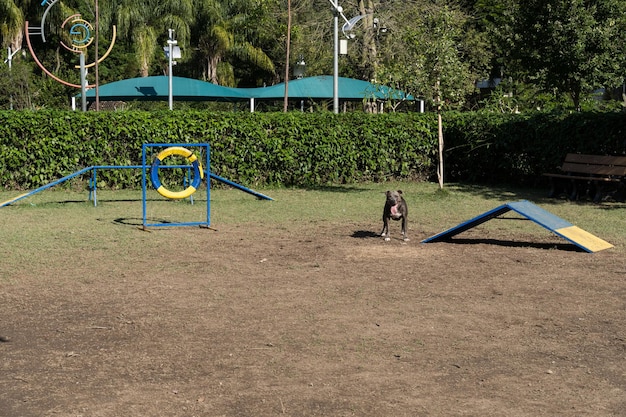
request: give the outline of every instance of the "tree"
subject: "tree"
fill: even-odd
[[[162,45],[157,41],[167,33],[168,29],[174,29],[177,40],[181,45],[188,45],[190,37],[190,27],[189,22],[193,21],[194,12],[192,0],[135,0],[121,2],[117,11],[117,17],[120,33],[134,48],[140,67],[140,76],[148,76],[150,67],[155,57],[156,52]]]
[[[626,70],[626,2],[621,0],[529,0],[517,5],[510,17],[511,33],[505,34],[503,41],[507,44],[503,49],[507,54],[510,72],[515,78],[538,85],[546,90],[569,95],[576,109],[580,109],[581,94],[594,89],[605,87],[614,87],[621,84]]]
[[[31,83],[30,79],[32,68],[22,62],[15,62],[10,70],[7,65],[0,68],[0,109],[12,109],[19,110],[32,108],[32,104]]]
[[[378,29],[375,25],[374,8],[373,0],[359,0],[359,14],[366,17],[363,18],[363,40],[362,67],[364,70],[363,78],[368,81],[372,80],[374,78],[378,65],[377,44],[375,34],[375,30]],[[380,17],[376,17],[376,22],[380,21]]]
[[[465,33],[464,28],[469,18],[459,8],[440,0],[435,0],[417,14],[418,18],[405,28],[402,38],[405,49],[402,54],[398,54],[395,62],[389,62],[382,66],[378,74],[378,81],[384,84],[391,84],[418,97],[422,97],[433,104],[437,111],[438,125],[438,160],[437,175],[440,188],[444,186],[444,141],[442,116],[445,107],[452,105],[462,105],[468,94],[475,90],[474,84],[476,77],[474,70],[469,64],[471,60],[467,55],[468,48],[464,45]]]
[[[2,37],[2,47],[9,47],[13,50],[21,49],[24,29],[24,16],[22,10],[17,6],[13,0],[0,0],[0,34]]]
[[[255,28],[265,19],[265,12],[266,2],[262,1],[253,2],[248,0],[238,0],[226,2],[215,0],[204,0],[196,3],[194,34],[194,38],[197,39],[199,52],[204,62],[203,78],[217,84],[235,86],[236,82],[234,74],[234,67],[229,60],[239,60],[259,70],[273,73],[275,69],[272,61],[262,48],[256,46],[255,42],[259,36]]]
[[[21,48],[23,36],[24,18],[23,14],[19,7],[11,0],[0,0],[0,32],[3,48],[9,48],[8,54],[11,54]],[[0,82],[0,92],[4,92],[9,101],[9,108],[14,108],[14,97],[18,97],[16,93],[21,92],[20,88],[23,84],[20,82],[14,82],[14,79],[21,81],[9,68],[7,76],[2,76],[3,82]],[[12,56],[7,58],[12,60]],[[20,108],[19,103],[16,108]]]

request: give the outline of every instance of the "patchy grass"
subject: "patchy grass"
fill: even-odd
[[[572,202],[545,197],[545,190],[527,189],[513,189],[451,184],[442,190],[434,183],[401,182],[397,183],[341,185],[310,189],[265,188],[258,191],[274,199],[273,201],[259,200],[251,195],[234,189],[212,189],[210,205],[211,224],[217,228],[221,224],[239,224],[251,222],[275,227],[296,222],[312,222],[345,221],[354,223],[376,221],[381,217],[385,191],[389,189],[401,189],[409,206],[409,216],[412,229],[446,229],[506,202],[528,200],[580,227],[613,242],[623,243],[626,227],[625,204],[619,203],[594,204],[587,202]],[[29,233],[43,229],[71,231],[78,228],[108,228],[108,220],[126,224],[141,225],[143,214],[141,190],[98,190],[98,207],[87,201],[87,193],[62,190],[47,190],[0,209],[0,216],[4,221],[3,233],[5,242],[28,239]],[[147,215],[149,221],[204,221],[206,217],[206,191],[200,190],[194,196],[194,205],[188,199],[176,201],[165,200],[153,191],[148,192]],[[526,222],[510,222],[511,231],[536,229],[537,225]],[[16,193],[0,192],[0,202],[14,197]],[[493,223],[487,222],[484,227],[490,228]],[[52,216],[55,221],[47,221]]]
[[[0,317],[0,356],[0,387],[3,393],[0,415],[15,416],[256,416],[395,416],[504,415],[615,416],[624,410],[624,276],[624,205],[577,203],[542,198],[543,190],[517,190],[449,184],[443,192],[429,182],[346,185],[313,189],[262,189],[275,201],[260,201],[238,190],[218,189],[211,191],[211,224],[217,231],[192,227],[139,229],[142,222],[141,191],[98,191],[98,207],[86,201],[87,193],[51,189],[0,210]],[[527,199],[614,244],[615,248],[592,254],[575,251],[555,235],[534,224],[508,215],[463,233],[463,242],[420,244],[421,240],[509,201]],[[379,238],[385,189],[402,189],[410,208],[409,242],[402,242],[395,222],[390,243]],[[166,201],[151,191],[147,204],[150,219],[189,221],[204,215],[206,195],[199,191],[192,206],[188,201]],[[1,192],[0,200],[15,197],[14,193]]]

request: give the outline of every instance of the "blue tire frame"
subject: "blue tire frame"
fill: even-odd
[[[209,173],[210,161],[210,146],[208,143],[194,144],[184,144],[176,143],[172,144],[164,143],[151,143],[142,145],[142,193],[143,215],[143,228],[154,227],[197,226],[209,228],[210,224],[210,182],[207,176],[206,186],[207,190],[206,207],[206,220],[194,222],[157,222],[149,223],[147,219],[147,187],[148,169],[151,169],[150,176],[151,180],[157,191],[161,188],[160,194],[166,197],[171,198],[168,193],[176,195],[176,198],[184,198],[194,193],[198,188],[204,178],[204,170],[205,167]],[[187,167],[193,168],[194,175],[192,184],[185,190],[177,193],[189,193],[186,196],[178,197],[180,195],[165,189],[161,184],[158,178],[158,171],[162,160],[168,156],[174,154],[181,155],[186,157],[191,165]],[[153,148],[166,148],[158,153],[157,157],[152,164],[148,164],[147,159],[147,155],[151,152]],[[199,148],[200,151],[204,151],[204,168],[203,168],[201,160],[192,151],[186,148]],[[187,152],[181,151],[184,148]]]

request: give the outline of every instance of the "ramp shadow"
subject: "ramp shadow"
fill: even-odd
[[[483,238],[479,239],[457,238],[441,240],[434,242],[427,242],[430,243],[446,243],[464,245],[474,245],[483,244],[507,247],[527,247],[548,250],[559,250],[573,252],[585,252],[582,248],[570,243],[545,243],[521,241],[512,241],[496,239],[487,239]]]
[[[359,231],[354,231],[350,237],[362,239],[371,238],[380,238],[380,235],[372,231],[358,230]]]

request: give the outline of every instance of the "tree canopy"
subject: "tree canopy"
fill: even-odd
[[[543,95],[573,108],[580,108],[585,98],[596,89],[610,90],[623,85],[626,72],[626,1],[617,0],[339,0],[346,18],[363,16],[351,33],[347,55],[340,57],[339,75],[389,84],[431,100],[439,93],[444,105],[461,109],[477,108],[484,104],[475,83],[490,78],[502,79],[517,99],[517,109],[526,108],[521,98]],[[333,73],[333,11],[329,0],[291,0],[292,17],[291,32],[288,37],[287,0],[99,0],[98,33],[102,38],[97,55],[102,56],[111,41],[113,25],[119,33],[114,48],[100,66],[99,83],[141,76],[165,74],[168,66],[162,48],[166,43],[169,29],[173,29],[183,55],[174,70],[176,75],[206,80],[226,86],[256,87],[284,81],[286,70],[302,57],[306,61],[306,76]],[[53,73],[77,81],[75,54],[58,46],[68,35],[60,28],[65,18],[77,12],[88,21],[95,23],[95,0],[59,0],[48,18],[47,44],[32,38],[43,65]],[[7,47],[13,52],[24,47],[24,23],[39,24],[47,3],[28,0],[0,0],[0,39],[6,55]],[[27,67],[20,69],[19,79],[37,90],[68,96],[74,92],[70,87],[34,88],[45,77],[29,57],[18,54],[13,59]],[[0,106],[5,106],[16,93],[9,82],[0,85]],[[28,100],[17,100],[32,106],[50,105],[55,101],[41,93]],[[0,74],[8,72],[7,66],[0,66]],[[287,61],[287,39],[291,50]]]
[[[545,89],[551,89],[570,96],[575,107],[579,109],[581,97],[584,92],[600,88],[620,85],[624,81],[626,65],[625,45],[626,37],[626,2],[619,0],[590,1],[586,0],[526,0],[522,7],[515,5],[514,12],[507,16],[510,20],[511,33],[504,34],[506,47],[504,55],[512,73],[522,80],[535,83]]]

